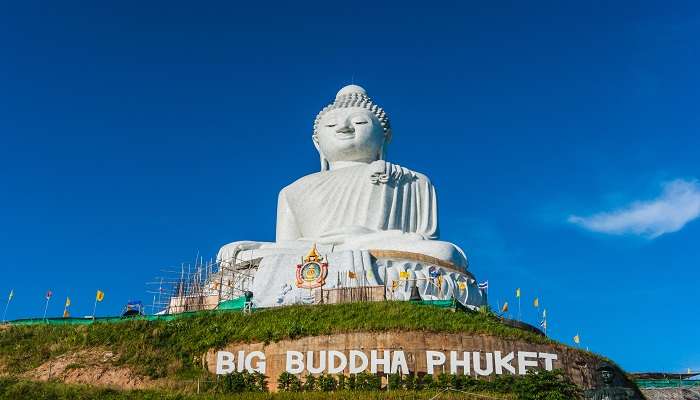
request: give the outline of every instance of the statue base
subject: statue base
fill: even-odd
[[[231,293],[233,298],[240,292],[247,290],[253,292],[253,303],[255,307],[272,307],[299,304],[333,303],[353,301],[408,300],[415,285],[422,300],[453,300],[473,310],[487,303],[485,293],[478,288],[478,284],[471,273],[446,261],[416,253],[388,250],[342,250],[313,256],[307,263],[303,253],[270,254],[255,258],[257,251],[249,252],[250,261],[223,267],[223,278],[218,274],[212,277],[209,285],[216,285],[219,279],[225,287],[233,286]]]

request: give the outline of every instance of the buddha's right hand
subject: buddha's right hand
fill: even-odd
[[[219,251],[217,255],[217,262],[235,264],[238,253],[242,251],[259,249],[263,244],[262,242],[248,241],[236,241],[228,244],[222,247]]]

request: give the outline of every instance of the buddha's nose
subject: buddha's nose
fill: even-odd
[[[347,122],[344,122],[340,124],[336,130],[337,133],[350,133],[354,132],[354,128],[353,128],[352,124],[351,124]]]

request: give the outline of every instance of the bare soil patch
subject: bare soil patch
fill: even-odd
[[[115,387],[122,389],[141,389],[153,386],[153,382],[147,377],[140,376],[127,367],[114,365],[117,358],[111,351],[96,349],[90,349],[57,357],[22,375],[25,378],[42,381],[57,380],[67,383],[73,383]]]

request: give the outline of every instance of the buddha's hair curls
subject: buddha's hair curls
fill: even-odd
[[[313,127],[313,136],[317,136],[318,129],[320,120],[325,113],[331,110],[343,108],[357,107],[366,109],[373,113],[378,120],[385,134],[385,136],[390,137],[391,133],[391,128],[388,116],[384,110],[376,104],[372,102],[372,99],[362,92],[351,92],[344,94],[339,94],[334,101],[322,109],[318,114],[315,119]]]

